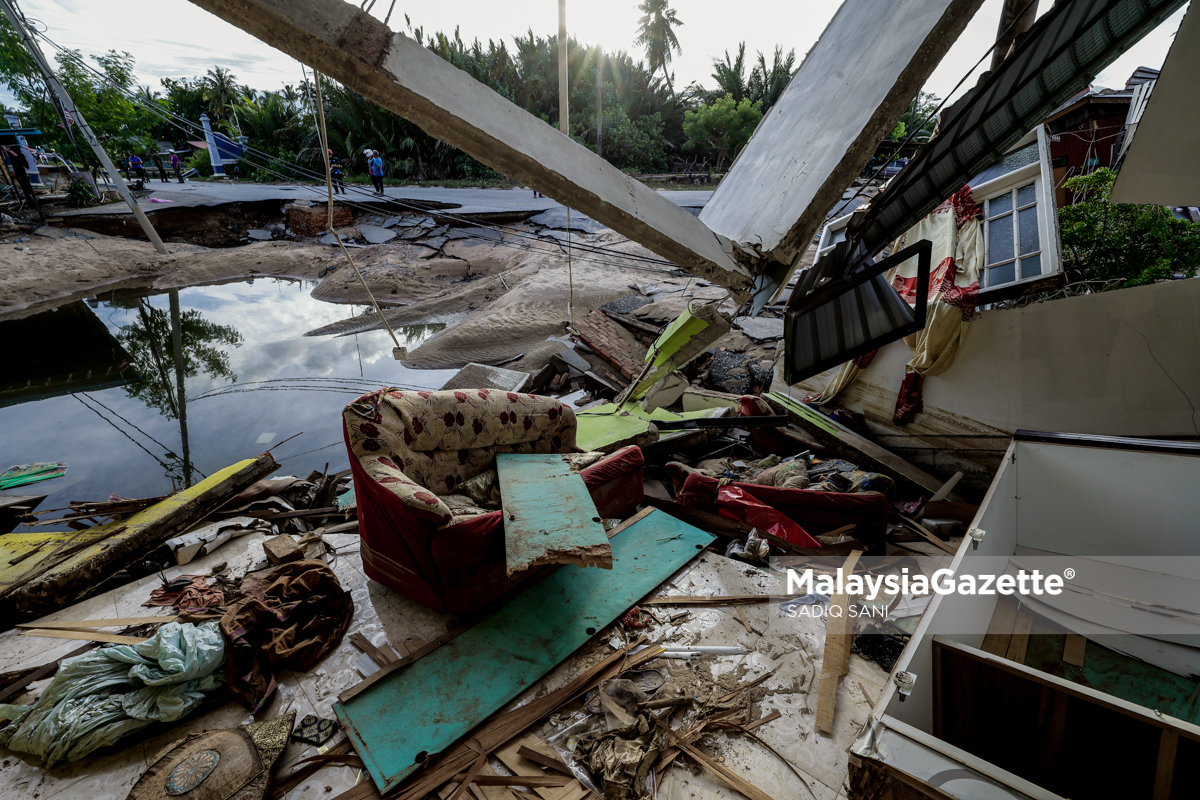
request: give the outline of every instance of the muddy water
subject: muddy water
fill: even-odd
[[[341,409],[355,397],[384,385],[437,389],[455,372],[451,370],[411,370],[391,358],[392,341],[385,330],[344,337],[303,337],[304,331],[345,318],[348,308],[311,299],[312,283],[260,279],[179,290],[177,327],[173,322],[170,294],[109,293],[22,321],[0,323],[8,364],[0,378],[0,468],[37,461],[68,462],[67,476],[3,493],[50,495],[39,508],[63,507],[70,500],[155,496],[203,477],[299,434],[273,451],[285,474],[304,476],[329,462],[331,471],[348,466],[341,433]],[[430,325],[396,329],[397,336],[410,350],[443,327]],[[178,360],[172,343],[177,329],[182,345]],[[177,385],[182,372],[184,388],[181,400]]]

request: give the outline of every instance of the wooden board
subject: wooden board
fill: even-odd
[[[1016,622],[1018,603],[1012,596],[999,596],[989,626],[981,647],[982,650],[993,655],[1003,657],[1007,652]]]
[[[835,713],[837,688],[842,676],[848,671],[852,636],[851,632],[852,622],[847,611],[849,596],[845,591],[834,594],[830,601],[829,614],[826,618],[826,633],[821,675],[819,679],[819,693],[816,720],[817,729],[826,734],[832,734]],[[857,551],[848,557],[842,569],[847,577],[853,572],[861,553]]]
[[[149,640],[147,638],[127,636],[96,631],[80,631],[35,629],[21,631],[21,635],[30,636],[101,642],[117,644],[138,644]]]
[[[503,509],[507,570],[509,576],[544,564],[572,564],[612,569],[612,552],[599,514],[581,475],[570,468],[562,456],[557,454],[498,454],[496,463]]]
[[[1074,666],[1080,667],[1084,666],[1087,641],[1085,637],[1075,634],[1067,633],[1065,642],[1063,658],[1063,662]]]
[[[1018,610],[1015,624],[1010,642],[1004,658],[1023,665],[1028,645],[1028,640],[1033,621],[1033,613],[1024,606]]]
[[[130,626],[146,624],[159,624],[171,622],[178,619],[178,615],[167,615],[165,616],[150,616],[88,620],[72,621],[56,621],[52,622],[42,621],[34,623],[25,623],[17,624],[16,628],[37,629],[60,629],[73,630],[119,626]]]
[[[694,557],[714,538],[657,510],[611,539],[614,561],[613,570],[558,569],[456,638],[451,646],[439,647],[425,657],[391,673],[343,703],[335,703],[334,711],[377,786],[387,794],[421,765],[418,754],[439,754],[568,656]]]

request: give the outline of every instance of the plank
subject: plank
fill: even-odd
[[[750,800],[775,800],[771,796],[722,764],[716,762],[664,726],[659,722],[660,727],[667,731],[668,737],[675,746],[688,755],[698,764],[715,776],[721,782],[743,795]]]
[[[842,676],[848,671],[851,641],[851,621],[847,611],[849,595],[843,591],[834,594],[830,601],[829,614],[826,618],[826,628],[825,645],[820,678],[816,726],[818,730],[826,734],[832,734],[835,713],[837,688]],[[843,570],[846,576],[852,575],[862,551],[855,551],[846,560]]]
[[[451,647],[440,647],[403,669],[397,669],[349,699],[332,707],[380,791],[390,793],[425,760],[417,754],[441,752],[549,671],[694,557],[713,540],[711,536],[665,514],[651,514],[611,539],[614,568],[610,570],[559,569],[525,590],[516,598],[457,637]],[[405,710],[406,725],[395,725],[395,712],[399,707]]]
[[[573,775],[568,767],[559,759],[545,754],[536,750],[524,743],[521,743],[517,751],[517,755],[540,766],[548,768],[560,773],[569,775]]]
[[[1087,639],[1079,634],[1067,633],[1065,642],[1062,662],[1075,666],[1080,667],[1084,666]]]
[[[528,779],[545,777],[542,767],[537,763],[521,755],[520,750],[522,746],[527,746],[522,739],[516,739],[495,751],[494,755],[510,770],[517,776]],[[536,794],[544,800],[552,800],[561,793],[561,789],[553,789],[526,783],[521,785],[533,789]],[[560,787],[565,785],[567,781],[556,785]]]
[[[1006,654],[1016,622],[1018,603],[1014,597],[1001,595],[998,599],[981,647],[985,652],[1002,657]]]
[[[20,635],[77,640],[118,644],[136,644],[148,641],[148,638],[127,636],[96,631],[49,630],[45,629],[22,630]]]
[[[560,454],[520,454],[504,453],[497,456],[496,466],[502,499],[507,571],[510,576],[536,566],[561,563],[612,569],[613,555],[601,519],[581,474],[571,469]]]
[[[87,644],[67,654],[60,658],[32,669],[26,675],[6,685],[0,693],[0,702],[6,702],[12,697],[31,684],[49,677],[55,674],[61,661],[81,655],[91,651],[96,646],[92,644]]]
[[[1016,621],[1008,648],[1004,658],[1023,665],[1028,645],[1028,639],[1033,621],[1033,613],[1023,606],[1017,613]]]
[[[399,660],[389,645],[379,648],[374,645],[360,632],[356,632],[349,637],[352,644],[365,653],[382,668]]]
[[[1170,800],[1176,759],[1179,735],[1177,731],[1164,728],[1161,733],[1157,760],[1155,780],[1153,790],[1153,800]]]
[[[165,616],[148,616],[74,621],[63,621],[28,623],[19,623],[14,627],[26,629],[59,629],[74,630],[118,626],[131,626],[147,624],[158,624],[171,622],[178,619],[178,615],[167,615]]]
[[[477,782],[471,785],[472,791],[479,800],[515,800],[515,796],[505,787],[486,785]],[[496,772],[489,763],[485,763],[479,773],[479,777],[497,777]]]
[[[767,603],[771,600],[767,595],[726,596],[713,595],[715,596],[680,596],[668,597],[664,596],[648,598],[641,601],[638,605],[663,606],[707,605],[712,606],[733,605]]]
[[[951,555],[956,555],[958,550],[949,544],[944,542],[931,532],[923,527],[920,523],[910,518],[900,515],[901,518],[907,527],[922,538]]]

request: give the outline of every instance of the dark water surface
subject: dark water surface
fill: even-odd
[[[189,471],[193,482],[239,460],[252,457],[297,433],[304,433],[272,451],[282,467],[277,474],[305,476],[329,463],[332,472],[349,466],[341,432],[341,409],[357,396],[384,385],[437,389],[455,370],[411,370],[391,358],[392,341],[385,330],[338,338],[302,336],[307,331],[363,311],[362,307],[324,303],[309,296],[313,283],[266,279],[179,289],[177,314],[172,314],[170,293],[110,292],[23,320],[0,323],[3,353],[0,377],[0,468],[38,461],[61,461],[70,465],[66,476],[0,494],[50,494],[38,509],[62,508],[71,500],[100,500],[112,493],[127,497],[157,496],[184,485]],[[445,326],[433,325],[396,329],[397,337],[411,349]],[[177,390],[180,373],[185,377],[182,404]],[[173,343],[177,335],[183,345],[178,360]]]

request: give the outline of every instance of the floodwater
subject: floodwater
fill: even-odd
[[[392,358],[392,340],[385,330],[340,337],[304,337],[304,332],[364,311],[364,307],[329,304],[309,297],[313,283],[272,279],[256,279],[150,295],[128,291],[107,293],[23,320],[0,323],[8,363],[0,376],[0,468],[34,462],[67,462],[66,476],[6,491],[0,495],[49,494],[38,509],[62,508],[71,500],[104,500],[111,493],[130,498],[160,496],[202,477],[271,448],[282,468],[275,474],[305,477],[313,470],[337,471],[349,467],[341,429],[342,408],[360,395],[386,385],[437,390],[455,370],[411,370]],[[400,344],[412,349],[445,326],[429,325],[396,329]],[[182,344],[178,359],[173,344],[176,333]],[[178,294],[178,312],[172,314],[172,294]]]

